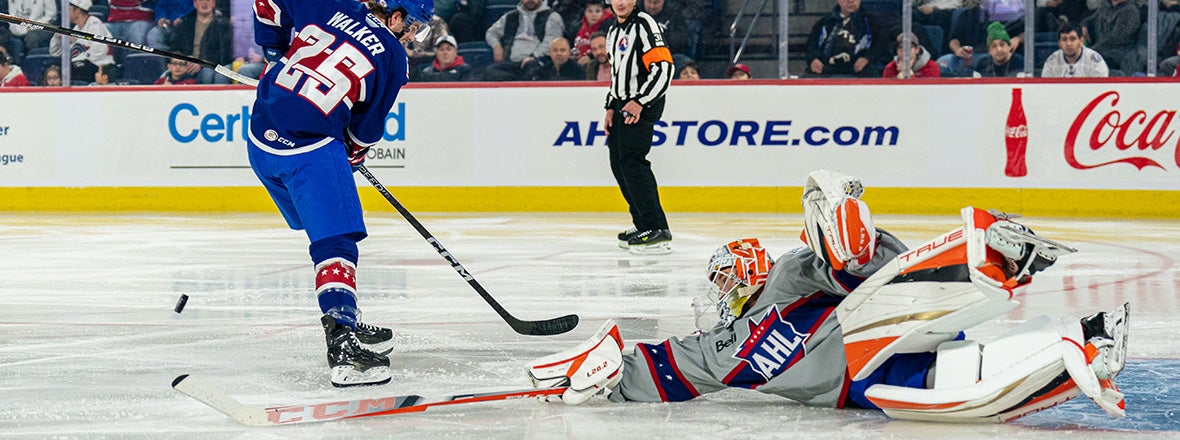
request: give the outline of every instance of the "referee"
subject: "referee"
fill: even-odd
[[[635,254],[670,254],[672,236],[659,198],[657,182],[646,156],[651,148],[655,123],[661,118],[665,104],[665,95],[673,75],[674,69],[671,53],[664,43],[660,27],[650,15],[636,9],[636,0],[611,0],[611,6],[618,21],[607,32],[612,77],[605,107],[605,123],[611,170],[629,207],[634,228],[618,234],[619,245]]]

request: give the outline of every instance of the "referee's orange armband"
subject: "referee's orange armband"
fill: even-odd
[[[663,46],[656,47],[649,50],[643,55],[642,59],[644,67],[649,71],[651,70],[651,65],[658,62],[665,61],[671,63],[673,62],[671,54],[668,48]]]

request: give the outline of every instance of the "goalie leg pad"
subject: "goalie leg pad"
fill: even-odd
[[[1093,336],[1083,344],[1082,325],[1072,316],[1056,321],[1043,317],[1033,319],[995,341],[983,346],[970,340],[940,343],[935,370],[934,389],[907,388],[889,385],[875,385],[866,390],[866,397],[892,418],[950,422],[1006,422],[1056,405],[1078,396],[1083,392],[1112,417],[1124,416],[1123,397],[1111,379],[1099,379],[1096,370],[1121,369],[1121,364],[1115,365],[1126,355],[1117,351],[1115,341],[1126,334],[1126,306],[1104,315],[1109,319],[1123,324],[1112,324],[1106,334]],[[1107,345],[1105,351],[1098,345]]]
[[[616,386],[622,378],[622,353],[623,343],[617,326],[613,320],[608,320],[594,336],[574,348],[536,360],[529,365],[528,370],[529,377],[535,387],[542,388],[565,386],[569,387],[561,396],[562,402],[572,405],[580,404],[601,393],[605,393]]]

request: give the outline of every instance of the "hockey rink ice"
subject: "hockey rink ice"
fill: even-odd
[[[1009,424],[959,425],[892,421],[877,411],[809,408],[778,397],[731,389],[687,402],[667,404],[613,404],[599,399],[576,407],[524,399],[443,407],[419,413],[304,425],[248,428],[169,387],[180,373],[204,377],[244,403],[271,406],[412,394],[428,396],[526,388],[525,362],[577,345],[609,318],[617,319],[626,343],[653,342],[694,332],[692,298],[705,292],[704,266],[715,247],[737,238],[756,237],[776,257],[799,245],[800,215],[670,213],[675,252],[666,256],[634,256],[616,247],[615,234],[627,226],[625,213],[414,214],[505,308],[521,319],[538,320],[577,312],[583,321],[573,332],[547,338],[515,334],[452,269],[396,212],[367,213],[370,237],[361,243],[360,302],[365,321],[395,329],[392,384],[339,390],[330,385],[305,235],[286,228],[278,214],[0,214],[0,438],[283,439],[327,438],[516,439],[976,438],[1057,439],[1180,438],[1180,220],[1021,219],[1039,234],[1078,247],[1015,297],[1023,304],[1005,318],[967,331],[968,338],[985,341],[1036,315],[1085,315],[1131,302],[1128,364],[1117,381],[1127,396],[1127,419],[1112,420],[1084,396]],[[876,225],[892,232],[912,247],[962,225],[953,212],[945,216],[876,216]],[[172,310],[181,293],[191,296],[182,314]]]

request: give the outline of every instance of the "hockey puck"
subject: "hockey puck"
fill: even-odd
[[[173,310],[178,314],[182,312],[186,304],[189,297],[185,294],[181,294]]]

